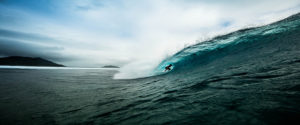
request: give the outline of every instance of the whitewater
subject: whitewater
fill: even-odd
[[[173,55],[165,59],[152,71],[153,76],[134,79],[112,79],[119,70],[89,69],[32,69],[0,68],[0,109],[1,113],[0,124],[121,124],[125,125],[146,124],[168,124],[237,125],[270,125],[299,123],[300,115],[300,20],[300,13],[279,21],[265,26],[243,29],[202,42],[185,48]],[[173,69],[169,72],[163,72],[165,65],[174,64]]]

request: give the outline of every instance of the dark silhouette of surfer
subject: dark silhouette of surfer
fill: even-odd
[[[169,65],[165,67],[165,72],[168,71],[170,71],[172,66],[172,64],[169,64]]]

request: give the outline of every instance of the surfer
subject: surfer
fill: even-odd
[[[172,66],[172,64],[169,64],[169,65],[165,67],[165,72],[168,71],[170,71]]]

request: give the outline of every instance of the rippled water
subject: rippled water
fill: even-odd
[[[186,73],[186,77],[178,76],[175,74],[132,80],[113,80],[111,76],[118,71],[112,70],[94,69],[59,69],[55,70],[45,69],[38,70],[22,69],[0,69],[0,108],[1,114],[0,118],[1,124],[130,124],[236,124],[284,124],[298,121],[300,114],[299,108],[300,100],[300,61],[296,60],[293,62],[288,62],[273,67],[269,67],[251,71],[249,66],[239,67],[231,67],[233,70],[224,70],[217,73],[213,72],[206,74],[196,74],[200,77],[193,77],[194,72]],[[243,72],[239,72],[242,68],[246,68]]]

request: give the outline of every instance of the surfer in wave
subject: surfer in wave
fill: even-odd
[[[170,71],[172,66],[172,64],[169,64],[169,65],[165,67],[165,72],[168,71]]]

